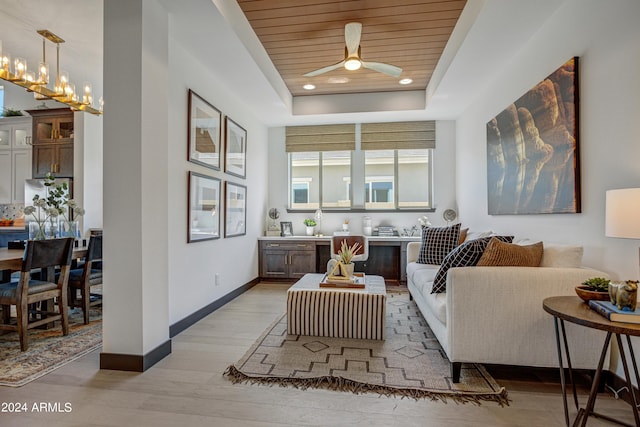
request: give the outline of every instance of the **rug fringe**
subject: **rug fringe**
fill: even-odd
[[[338,391],[348,391],[356,394],[367,393],[377,393],[388,397],[395,396],[411,398],[415,400],[424,399],[446,403],[451,400],[458,404],[469,403],[480,406],[482,401],[496,402],[500,407],[509,406],[508,394],[504,387],[494,393],[469,393],[447,392],[435,392],[427,390],[406,388],[397,388],[386,386],[363,383],[340,377],[326,376],[310,378],[288,378],[261,376],[250,376],[237,369],[234,365],[230,365],[223,373],[232,383],[267,384],[271,386],[276,384],[282,387],[290,386],[304,390],[308,388],[319,388]]]

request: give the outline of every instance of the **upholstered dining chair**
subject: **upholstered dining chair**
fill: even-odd
[[[25,248],[19,279],[5,284],[0,285],[0,300],[3,322],[0,326],[0,330],[18,331],[21,351],[26,351],[28,347],[28,329],[59,320],[61,321],[63,335],[68,335],[69,331],[68,319],[67,286],[72,256],[74,239],[70,238],[44,240],[29,240]],[[58,303],[58,312],[41,309],[37,312],[34,305],[33,319],[30,323],[29,305],[40,303],[56,298]],[[53,274],[46,280],[35,280],[31,278],[31,271],[36,269],[53,271],[57,266],[61,269],[57,280],[52,278]],[[10,309],[11,304],[16,306],[16,324],[11,324]]]
[[[330,254],[332,259],[338,259],[339,257],[338,253],[341,248],[342,242],[346,240],[346,244],[350,247],[354,245],[357,241],[361,246],[361,250],[357,251],[355,256],[353,257],[353,261],[367,261],[369,253],[368,240],[366,236],[358,235],[349,235],[347,236],[332,236],[331,243]]]
[[[102,303],[102,299],[101,295],[97,298],[92,302],[90,290],[92,286],[101,285],[103,282],[102,277],[102,234],[93,234],[90,238],[85,259],[81,267],[70,271],[68,283],[69,295],[69,307],[80,307],[83,312],[84,324],[89,324],[89,312],[90,306],[94,306]],[[78,298],[78,290],[81,294]],[[94,298],[99,296],[95,293]],[[96,268],[98,263],[100,268]]]

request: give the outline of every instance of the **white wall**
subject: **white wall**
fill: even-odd
[[[242,105],[245,100],[237,98],[217,77],[214,70],[207,69],[196,59],[198,52],[175,41],[170,35],[174,30],[170,20],[169,61],[169,97],[171,101],[169,108],[169,218],[169,289],[170,323],[176,322],[252,280],[258,276],[258,255],[257,238],[263,231],[267,202],[267,153],[268,129]],[[189,89],[191,89],[247,130],[247,170],[246,179],[237,178],[187,161],[187,114]],[[222,179],[222,195],[224,195],[224,180],[247,186],[247,234],[240,237],[224,238],[224,215],[220,225],[221,239],[187,244],[187,190],[188,170]],[[219,287],[215,283],[215,274],[219,274]]]
[[[446,209],[452,208],[457,210],[455,188],[455,121],[436,121],[436,148],[434,154],[433,178],[434,182],[434,204],[436,211],[427,214],[433,225],[446,225],[441,213]],[[269,208],[277,208],[281,213],[279,221],[292,221],[294,235],[305,235],[305,227],[302,221],[313,214],[305,213],[287,213],[288,197],[288,158],[285,149],[285,128],[281,127],[269,128]],[[362,217],[367,216],[371,217],[373,226],[382,225],[393,225],[400,229],[418,224],[417,218],[425,213],[377,212],[368,213],[330,212],[325,210],[322,221],[322,233],[329,234],[336,230],[340,230],[345,218],[350,218],[350,230],[355,233],[362,232]],[[267,221],[265,216],[263,223],[263,232],[266,228]],[[364,172],[354,168],[355,175]]]
[[[550,18],[505,69],[498,70],[483,92],[457,120],[456,133],[457,192],[462,222],[474,229],[487,229],[545,241],[574,243],[585,246],[584,264],[609,272],[614,278],[625,279],[638,278],[638,241],[608,238],[604,234],[605,191],[609,189],[640,186],[640,149],[638,129],[640,81],[640,27],[637,23],[640,12],[640,2],[633,0],[617,0],[611,3],[594,0],[568,0]],[[486,122],[573,56],[580,56],[580,145],[582,214],[547,215],[491,216],[487,214]]]

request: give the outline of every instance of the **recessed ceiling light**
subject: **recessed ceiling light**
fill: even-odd
[[[333,84],[343,84],[349,82],[349,78],[345,77],[332,77],[328,78],[327,82]]]
[[[404,78],[399,81],[400,84],[405,85],[411,84],[414,81],[410,78]]]
[[[317,87],[315,85],[311,84],[305,84],[303,87],[303,89],[308,90],[313,90]]]

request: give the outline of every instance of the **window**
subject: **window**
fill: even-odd
[[[290,168],[291,184],[290,205],[292,209],[317,209],[319,206],[320,184],[320,157],[318,152],[296,152],[290,154]]]
[[[349,183],[351,176],[351,151],[331,151],[327,152],[300,152],[290,153],[291,199],[291,209],[340,208],[351,208],[351,202],[349,194]],[[345,192],[345,182],[347,183]]]
[[[400,150],[365,150],[365,209],[427,208],[431,207],[430,198],[430,166],[429,159],[430,149],[404,149]]]
[[[289,168],[290,208],[304,210],[321,209],[349,209],[353,207],[373,210],[426,209],[432,208],[432,154],[435,147],[435,122],[431,121],[416,122],[370,123],[359,125],[325,125],[286,127],[286,150],[289,154]],[[356,135],[360,135],[360,148],[356,150]]]

